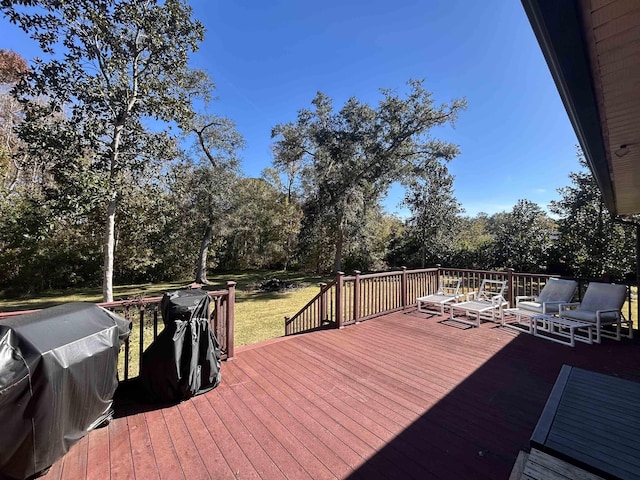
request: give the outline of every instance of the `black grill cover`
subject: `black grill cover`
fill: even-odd
[[[166,292],[161,301],[161,310],[165,328],[143,354],[141,362],[140,380],[146,392],[148,402],[179,402],[215,388],[220,383],[220,348],[217,340],[209,325],[210,298],[206,291],[199,289]]]
[[[113,396],[118,383],[117,372],[118,353],[130,330],[130,322],[92,303],[70,303],[29,314],[25,314],[0,320],[0,476],[23,479],[45,470],[68,451],[71,446],[94,428],[110,419]]]

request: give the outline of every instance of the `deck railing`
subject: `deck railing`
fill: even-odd
[[[157,337],[164,327],[159,307],[162,297],[149,297],[145,298],[98,303],[96,304],[116,313],[130,321],[132,326],[130,335],[126,341],[123,349],[120,354],[118,370],[120,380],[127,380],[138,375],[143,352]],[[210,318],[210,327],[218,339],[221,349],[221,359],[226,360],[234,357],[234,326],[235,282],[227,282],[227,290],[206,291],[211,298],[212,307]],[[36,310],[0,313],[0,318],[35,312]]]
[[[548,280],[555,275],[526,273],[518,273],[510,269],[498,271],[445,268],[439,267],[411,271],[404,268],[398,271],[362,275],[358,270],[348,276],[340,271],[330,284],[321,284],[320,291],[308,304],[292,317],[285,317],[285,336],[326,328],[339,328],[375,317],[415,306],[418,297],[435,293],[442,278],[461,279],[461,294],[478,290],[483,279],[506,281],[505,298],[511,306],[515,306],[517,296],[533,296],[538,295]],[[628,285],[626,311],[628,319],[633,319],[631,282],[616,282]],[[575,297],[580,300],[589,281],[603,279],[577,279],[580,284]]]
[[[361,275],[359,271],[348,277],[341,271],[330,284],[320,284],[320,292],[293,317],[285,317],[285,335],[289,335],[326,328],[337,328],[369,319],[387,313],[407,308],[409,300],[419,293],[437,288],[437,269],[409,270],[405,268],[400,271]]]

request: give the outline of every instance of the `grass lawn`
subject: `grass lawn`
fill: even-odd
[[[226,281],[236,281],[235,336],[235,346],[250,344],[284,335],[284,315],[292,316],[319,292],[319,282],[329,282],[331,278],[312,276],[297,272],[267,271],[248,271],[246,272],[218,274],[214,272],[208,277],[212,284],[205,288],[214,290],[226,288]],[[63,303],[78,301],[95,302],[102,301],[101,287],[48,292],[35,296],[0,299],[0,311],[28,310],[45,308]],[[114,287],[114,300],[134,298],[161,296],[165,291],[177,289],[189,284],[191,280],[185,280],[158,284],[145,284],[120,286]],[[300,282],[302,287],[294,290],[283,292],[256,292],[251,287],[270,278]]]

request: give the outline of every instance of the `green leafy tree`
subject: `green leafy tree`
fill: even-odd
[[[15,131],[16,126],[20,123],[22,116],[22,106],[11,94],[11,90],[20,79],[28,72],[27,61],[14,51],[0,49],[0,178],[2,182],[0,186],[6,193],[13,191],[18,184],[22,170],[22,162],[16,156],[19,149],[19,140]]]
[[[494,246],[496,266],[513,268],[520,272],[539,272],[547,269],[549,251],[552,244],[552,237],[555,227],[554,223],[538,205],[528,200],[520,199],[514,206],[511,212],[497,216],[494,220],[495,238]]]
[[[495,248],[494,247],[495,239],[489,228],[490,218],[486,213],[480,212],[474,217],[460,217],[458,220],[458,230],[453,232],[454,238],[454,253],[450,260],[450,264],[455,267],[461,268],[478,269],[490,269],[496,266],[494,255]]]
[[[446,262],[454,248],[454,235],[457,229],[458,219],[462,211],[460,203],[456,200],[453,190],[453,176],[449,173],[446,165],[436,161],[432,161],[428,169],[419,172],[407,182],[408,188],[403,202],[411,212],[411,216],[407,221],[408,226],[407,233],[411,238],[414,251],[419,252],[419,264],[423,268],[429,263],[433,264]]]
[[[434,139],[429,135],[432,128],[454,122],[460,112],[466,105],[465,100],[454,100],[449,104],[435,105],[430,93],[424,89],[422,81],[409,81],[409,94],[403,97],[388,89],[381,90],[382,98],[375,108],[352,97],[338,112],[334,111],[331,99],[319,92],[312,102],[313,108],[300,110],[296,122],[278,125],[273,130],[275,162],[281,165],[295,164],[300,171],[304,193],[304,216],[301,233],[303,246],[321,239],[330,241],[333,251],[333,270],[341,270],[343,253],[348,240],[357,236],[366,205],[378,203],[393,182],[402,179],[418,170],[426,170],[435,159],[450,160],[459,152],[455,145]]]
[[[387,270],[391,265],[390,260],[393,260],[393,248],[399,240],[404,230],[403,221],[392,215],[387,214],[378,204],[369,205],[361,219],[363,227],[358,235],[349,242],[348,248],[345,254],[344,265],[345,271],[359,270],[365,272]],[[407,265],[406,261],[402,259],[397,266],[403,266]]]
[[[560,200],[551,202],[550,210],[559,217],[557,221],[558,239],[555,251],[556,268],[564,273],[585,277],[599,277],[605,274],[620,278],[635,270],[635,233],[633,229],[616,222],[605,206],[601,193],[581,151],[578,149],[577,158],[582,169],[569,175],[572,184],[558,190],[561,196]]]
[[[236,204],[235,192],[239,179],[234,169],[214,168],[206,161],[195,162],[185,160],[173,166],[169,174],[170,210],[164,226],[165,234],[163,250],[166,256],[165,262],[169,265],[174,265],[177,272],[192,278],[195,272],[198,283],[207,283],[206,274],[208,266],[215,267],[219,265],[227,236],[231,228],[231,220]]]
[[[234,122],[226,118],[210,114],[198,114],[184,122],[182,127],[185,132],[194,136],[196,141],[194,146],[191,150],[199,159],[201,184],[193,184],[193,192],[200,192],[198,206],[205,212],[204,223],[201,228],[200,241],[195,269],[195,283],[207,284],[207,261],[210,248],[214,239],[214,232],[219,232],[225,228],[224,224],[229,222],[228,214],[232,204],[233,188],[237,183],[237,171],[238,165],[237,150],[243,147],[244,143],[242,136],[238,133]],[[209,172],[202,171],[203,168],[209,168]]]
[[[116,222],[119,202],[130,181],[148,175],[153,162],[173,158],[174,142],[168,133],[152,128],[159,123],[188,118],[192,112],[193,84],[193,73],[188,66],[188,57],[203,39],[204,27],[191,17],[191,8],[182,0],[129,2],[124,0],[110,0],[54,2],[36,1],[25,2],[1,1],[1,11],[35,40],[49,59],[35,61],[27,77],[16,89],[17,97],[23,101],[34,98],[47,99],[41,103],[25,103],[25,121],[20,133],[32,156],[47,155],[56,157],[59,172],[84,171],[81,184],[97,194],[95,208],[102,212],[104,226],[103,255],[103,294],[105,302],[112,300]],[[51,117],[55,114],[62,116],[52,123]],[[86,161],[89,168],[75,166]],[[76,185],[75,195],[84,191]]]
[[[272,217],[273,221],[273,226],[277,232],[275,236],[274,256],[271,261],[273,265],[277,266],[286,271],[295,261],[295,257],[302,215],[302,208],[296,186],[295,170],[285,172],[284,178],[275,169],[267,168],[262,172],[262,178],[274,187],[279,193],[277,202],[273,207]]]

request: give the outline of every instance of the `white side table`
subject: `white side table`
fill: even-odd
[[[589,344],[593,344],[593,324],[556,317],[549,315],[536,315],[531,318],[533,329],[533,335],[539,337],[547,339],[554,342],[569,346],[574,347],[577,340]]]

